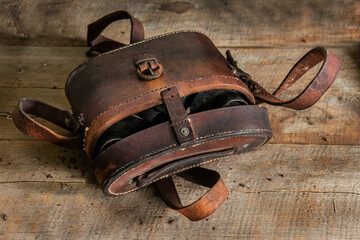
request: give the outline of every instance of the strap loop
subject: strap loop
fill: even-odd
[[[192,128],[191,123],[187,115],[179,93],[176,87],[171,87],[161,92],[161,96],[165,105],[167,109],[171,124],[172,128],[173,128],[179,142],[181,144],[194,140],[195,138],[194,132]]]
[[[172,177],[162,179],[156,182],[156,185],[160,192],[162,198],[167,205],[174,210],[182,214],[190,220],[193,221],[199,221],[209,216],[227,199],[229,194],[228,190],[225,185],[218,172],[211,170],[203,168],[198,167],[178,174],[181,177],[193,183],[204,186],[211,189],[207,192],[199,199],[195,202],[187,206],[183,206],[181,202],[178,194],[175,187]]]
[[[272,105],[276,105],[298,110],[306,109],[316,103],[327,90],[333,82],[340,68],[341,62],[337,56],[323,47],[316,47],[307,53],[304,57],[299,60],[291,70],[275,92],[272,94],[267,91],[258,83],[252,80],[250,76],[237,67],[236,63],[232,57],[229,51],[227,51],[227,57],[231,67],[238,76],[248,87],[256,99],[257,104],[264,102]],[[319,71],[306,88],[299,95],[292,99],[287,101],[283,101],[276,97],[279,94],[291,86],[313,67],[321,62],[323,61],[322,65]]]
[[[103,53],[126,45],[105,37],[101,34],[107,26],[116,21],[126,19],[130,19],[131,24],[130,43],[133,43],[144,40],[144,30],[141,22],[134,17],[126,11],[117,11],[107,15],[96,21],[88,25],[87,43],[91,48],[89,53],[97,52],[98,53]]]
[[[72,136],[64,136],[57,133],[45,126],[34,120],[29,114],[42,118],[48,121],[73,133],[77,132],[77,126],[76,122],[73,117],[69,112],[60,110],[56,108],[39,101],[30,99],[21,99],[16,107],[13,112],[12,117],[14,123],[18,129],[26,134],[35,138],[49,142],[62,147],[69,148],[82,148],[82,143],[80,133]]]

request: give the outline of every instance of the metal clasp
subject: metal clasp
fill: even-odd
[[[143,55],[139,55],[135,56],[133,63],[136,68],[136,74],[143,80],[147,81],[159,78],[163,71],[163,68],[161,64],[159,64],[157,59],[154,55],[150,54],[141,54]]]

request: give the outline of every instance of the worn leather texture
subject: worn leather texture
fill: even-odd
[[[266,143],[272,136],[267,108],[257,104],[264,103],[286,107],[296,110],[305,109],[316,103],[333,82],[340,67],[340,59],[334,54],[322,47],[313,48],[294,66],[277,90],[272,95],[238,67],[228,50],[226,59],[206,35],[195,31],[181,31],[145,39],[141,22],[125,11],[116,11],[89,25],[88,30],[88,44],[91,48],[88,54],[91,58],[73,70],[66,82],[65,91],[72,108],[72,113],[63,111],[41,102],[29,99],[21,99],[13,114],[13,120],[16,126],[27,135],[64,147],[71,148],[83,147],[88,157],[95,176],[105,194],[117,196],[131,192],[155,182],[165,203],[170,207],[193,221],[204,219],[213,213],[227,198],[229,193],[219,173],[200,166],[254,149]],[[200,199],[187,206],[182,205],[172,179],[175,174],[189,181],[210,188]],[[102,140],[106,135],[116,134],[116,126],[133,126],[138,121],[144,121],[141,114],[154,108],[167,115],[165,120],[146,125],[124,136]],[[130,44],[126,45],[105,37],[101,33],[111,22],[129,18],[131,25]],[[306,88],[295,98],[284,101],[277,96],[299,80],[306,72],[317,64],[321,64],[319,71]],[[207,93],[211,96],[224,94],[224,105],[213,103],[214,107],[192,112],[184,107],[186,102],[195,95]],[[41,117],[71,132],[72,136],[63,136],[36,121],[31,115]]]
[[[198,32],[185,31],[154,37],[104,54],[93,58],[82,64],[71,73],[66,83],[66,95],[72,107],[73,113],[76,119],[82,113],[84,117],[84,126],[88,128],[85,139],[85,148],[89,157],[93,158],[93,150],[97,140],[105,130],[115,123],[128,116],[163,103],[160,92],[172,86],[176,87],[181,97],[194,93],[214,89],[230,89],[238,91],[245,95],[251,103],[255,103],[254,98],[247,86],[231,71],[226,60],[217,49],[208,37]],[[164,68],[163,73],[157,80],[143,82],[136,74],[136,69],[133,64],[134,57],[145,53],[155,55]]]

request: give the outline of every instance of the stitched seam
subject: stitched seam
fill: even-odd
[[[170,125],[171,127],[179,125],[189,120],[187,119],[180,121],[172,124]]]
[[[177,146],[177,144],[173,144],[166,147],[159,149],[147,154],[141,156],[128,163],[122,167],[120,168],[109,177],[110,178],[123,169],[129,165],[143,158],[151,156],[157,153],[168,149],[173,147]],[[203,137],[197,138],[195,140],[203,139],[224,134],[227,134],[237,132],[251,132],[262,131],[271,132],[270,130],[266,129],[247,129],[245,130],[235,130],[208,135]],[[216,140],[207,141],[206,143],[209,143],[214,141],[218,141],[220,139],[214,139]],[[175,151],[177,150],[172,150],[174,151],[170,151],[169,154]],[[245,136],[235,136],[238,137],[247,137]],[[258,136],[253,134],[250,136]],[[200,143],[200,144],[204,144],[205,143]],[[261,135],[264,136],[266,135]],[[232,138],[234,137],[229,137]]]
[[[110,54],[127,48],[141,44],[147,42],[160,38],[177,34],[182,33],[198,33],[202,34],[206,36],[205,34],[199,31],[195,30],[180,30],[182,31],[177,31],[169,33],[167,33],[159,35],[134,43],[118,48],[104,53],[96,56],[94,57],[96,58]],[[88,59],[88,60],[83,63],[85,63],[91,60],[92,59]]]
[[[176,146],[178,144],[172,144],[174,145],[170,145],[166,147],[162,148],[152,152],[141,156],[137,158],[125,165],[119,169],[113,174],[108,178],[110,178],[116,174],[118,172],[135,162],[139,161],[140,159],[148,157],[162,151],[164,151],[168,149]]]
[[[231,155],[227,156],[226,156],[213,159],[207,161],[194,165],[184,168],[178,170],[170,174],[165,175],[156,179],[145,185],[149,185],[157,181],[168,177],[178,173],[184,171],[200,166],[206,164],[222,159],[229,158]]]
[[[159,178],[158,178],[143,186],[142,187],[147,186],[157,181],[175,174],[182,171],[185,171],[192,168],[196,167],[213,162],[219,160],[231,157],[233,155],[228,155],[230,156],[226,156],[217,158],[192,166],[176,171],[171,174],[168,174]],[[265,138],[265,140],[258,146],[252,149],[247,150],[241,153],[245,153],[250,151],[256,149],[264,144],[269,138],[267,135],[251,135],[254,136],[261,136]],[[139,189],[141,187],[137,187],[133,189],[123,193],[114,194],[118,196],[123,195],[132,192]],[[242,136],[240,137],[244,137],[246,136]]]
[[[264,137],[264,141],[256,147],[252,149],[248,150],[245,150],[244,153],[247,152],[254,150],[264,145],[270,138],[269,136],[265,135],[263,135],[265,138]],[[268,136],[266,137],[265,136]]]
[[[178,81],[180,82],[170,84],[153,90],[143,94],[136,96],[125,101],[123,101],[119,103],[108,107],[108,109],[102,112],[92,121],[88,127],[91,128],[97,120],[111,109],[113,109],[119,106],[135,100],[139,98],[147,95],[151,93],[156,92],[163,89],[167,88],[176,84],[183,83],[192,82],[204,79],[205,78],[197,78],[193,79],[185,81]],[[231,79],[238,81],[242,81],[240,79],[235,77],[222,75],[216,75],[209,77],[205,77],[210,79],[214,78],[219,77]],[[85,137],[84,140],[85,142]]]
[[[120,171],[125,168],[129,165],[140,160],[140,159],[148,157],[156,154],[157,153],[171,148],[177,146],[177,144],[173,144],[166,147],[159,149],[147,154],[141,156],[137,158],[120,168],[115,172],[108,177],[108,179],[109,179],[115,175]],[[235,131],[222,132],[215,134],[209,135],[201,138],[203,139],[211,137],[216,135],[220,135],[228,133],[241,132],[246,132],[244,131],[250,132],[263,131],[272,132],[266,129],[250,129],[248,130],[237,130],[239,131],[233,130]],[[224,139],[225,138],[220,138],[222,139],[216,139],[209,141],[205,142],[207,143],[210,143],[216,141]],[[266,135],[256,135],[252,134],[251,136],[268,136]],[[178,150],[171,150],[173,151],[169,151],[168,153],[171,153]],[[248,135],[246,136],[234,136],[237,137],[245,137],[250,136]],[[107,181],[102,185],[104,185],[109,181]],[[202,144],[206,144],[204,143],[199,143]],[[235,137],[231,137],[229,138],[233,138]],[[264,142],[261,144],[264,144],[265,140]],[[124,176],[126,174],[125,172]]]
[[[258,131],[273,132],[267,129],[245,129],[243,130],[235,130],[223,132],[212,134],[201,137],[196,138],[196,140],[199,140],[215,136],[224,134],[228,134],[236,132],[254,132]]]
[[[220,159],[227,158],[233,155],[229,155],[229,156],[222,157],[213,159],[202,163],[200,163],[196,165],[188,167],[184,169],[181,169],[177,171],[162,177],[158,178],[147,184],[143,186],[142,187],[152,184],[152,183],[161,179],[169,176],[170,175],[176,174],[177,172],[184,171],[191,168],[206,164]],[[241,153],[245,153],[253,150],[256,149],[264,144],[269,138],[267,135],[250,135],[253,136],[260,136],[265,138],[265,140],[258,146],[254,148],[247,150],[246,150]],[[123,195],[130,192],[134,191],[140,188],[142,188],[141,187],[137,187],[137,188],[131,190],[123,193],[116,194],[114,195],[120,196],[118,195]],[[216,141],[217,140],[213,140],[209,142]],[[123,176],[127,173],[125,173],[121,176]],[[242,137],[247,137],[245,136],[239,136]],[[173,150],[172,152],[174,152]]]
[[[155,182],[164,178],[166,178],[173,175],[186,170],[190,169],[206,164],[213,162],[217,160],[224,159],[229,157],[233,155],[228,155],[230,156],[226,156],[213,159],[207,161],[194,165],[184,168],[180,169],[176,171],[158,178],[143,186],[151,185],[149,184],[151,184]],[[268,136],[266,135],[255,135],[257,136],[261,136],[265,138],[265,140],[258,146],[254,148],[247,150],[246,150],[243,152],[242,153],[248,152],[257,148],[261,146],[265,143],[266,140],[268,140]],[[242,137],[244,137],[243,135]]]
[[[247,150],[246,150],[241,153],[245,153],[253,150],[256,149],[264,144],[270,138],[268,135],[260,134],[250,134],[252,135],[241,136],[229,137],[231,138],[240,137],[257,136],[264,137],[265,139],[261,144],[254,148]],[[143,155],[135,160],[119,169],[108,177],[104,182],[102,185],[103,186],[104,186],[108,183],[111,178],[124,168],[130,164],[136,161],[137,161],[143,157],[147,156],[145,155]],[[112,194],[117,195],[122,195],[136,190],[140,188],[138,187],[136,188],[123,193],[116,194],[112,193]],[[205,142],[208,143],[224,139],[224,138],[220,139],[217,139]],[[165,150],[174,146],[175,145],[176,147],[176,144],[174,144],[164,148]],[[260,129],[258,130],[262,130],[270,132],[272,132],[266,129]],[[156,153],[163,150],[161,149],[156,151],[154,152]],[[146,186],[154,182],[155,180],[150,183],[143,186],[142,187]],[[172,150],[174,151],[170,151],[169,153],[171,153],[178,150]],[[217,158],[217,159],[213,159],[210,161],[214,161],[216,160],[220,158]],[[125,175],[129,172],[127,172],[122,175],[123,176]],[[203,163],[204,164],[208,163],[208,161]],[[231,155],[227,156],[226,157],[228,157],[232,156]],[[222,158],[226,158],[225,157],[221,157],[220,159]],[[229,132],[233,132],[235,131],[231,131]],[[244,131],[240,131],[238,132],[242,132]],[[205,143],[201,143],[199,144],[203,144]],[[151,152],[150,155],[152,154]]]
[[[176,171],[161,177],[157,178],[149,183],[144,186],[146,186],[152,184],[152,183],[175,174],[193,168],[209,163],[213,162],[217,160],[227,158],[233,156],[231,155],[228,156],[220,157],[212,159],[211,160],[200,163],[184,168],[180,169]],[[265,138],[265,141],[264,141],[258,146],[254,148],[247,150],[246,150],[243,152],[242,153],[248,152],[257,148],[263,145],[268,138],[268,136],[266,135],[256,135],[257,136],[261,136]],[[254,136],[256,136],[255,135],[251,135]],[[244,137],[246,136],[241,136]]]
[[[189,169],[203,165],[209,163],[219,160],[227,158],[231,156],[232,155],[226,156],[217,158],[201,163],[182,169],[181,169],[172,173],[175,174],[179,172],[188,170]],[[170,174],[163,176],[154,180],[147,184],[143,186],[142,187],[147,186],[155,182],[164,178],[169,177]],[[141,187],[137,187],[133,189],[126,192],[116,194],[114,194],[118,196],[126,194],[136,190],[140,188],[142,188]]]

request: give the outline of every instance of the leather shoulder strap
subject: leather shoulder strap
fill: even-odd
[[[202,197],[193,203],[185,207],[181,202],[173,181],[171,177],[162,179],[156,182],[156,185],[160,193],[162,198],[168,207],[182,214],[186,217],[192,221],[199,221],[209,216],[227,199],[229,194],[228,190],[225,185],[218,172],[211,170],[199,167],[177,174],[181,177],[193,183],[204,186],[210,188]]]
[[[94,55],[105,52],[127,45],[122,43],[115,41],[106,37],[101,34],[105,29],[109,25],[114,22],[120,20],[129,19],[131,23],[130,43],[133,43],[144,40],[144,30],[142,25],[140,21],[127,12],[125,11],[115,11],[88,25],[87,43],[91,48],[88,54],[92,53]]]
[[[276,91],[272,94],[267,91],[258,83],[251,79],[250,75],[247,74],[237,67],[236,63],[232,57],[229,51],[227,51],[227,58],[235,73],[248,87],[255,97],[257,105],[263,102],[273,105],[276,105],[298,110],[306,109],[316,103],[327,90],[335,79],[340,68],[341,62],[337,56],[323,47],[316,47],[310,51],[302,58],[297,62],[285,78]],[[276,96],[291,86],[303,76],[306,72],[322,61],[324,62],[316,75],[309,84],[299,95],[292,99],[285,101],[281,100]]]
[[[30,99],[21,99],[12,114],[13,121],[17,128],[26,134],[35,138],[49,142],[62,147],[69,148],[82,148],[82,142],[80,133],[76,134],[78,128],[77,124],[73,117],[69,112],[61,110],[51,106],[39,101]],[[29,115],[31,115],[42,118],[48,121],[73,133],[72,136],[64,136],[59,134],[47,127],[41,124]]]

